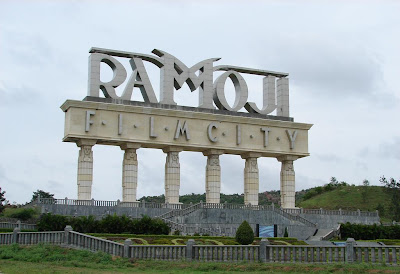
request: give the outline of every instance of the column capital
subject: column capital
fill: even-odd
[[[141,144],[135,143],[124,143],[120,145],[121,150],[132,149],[139,149],[141,146]]]
[[[79,147],[84,146],[94,146],[96,144],[97,140],[89,139],[78,139],[80,140],[76,141],[76,145]]]
[[[202,152],[204,156],[215,155],[219,155],[224,154],[224,151],[223,150],[213,149],[208,149],[210,150],[206,150]]]
[[[262,154],[261,153],[249,152],[247,153],[241,154],[241,158],[243,159],[252,158],[258,158],[262,156]]]
[[[169,146],[165,147],[162,149],[164,153],[173,152],[179,152],[183,151],[183,148],[179,147],[172,146]]]
[[[290,155],[284,155],[277,157],[277,159],[279,162],[288,161],[294,161],[298,159],[299,158],[298,156]]]

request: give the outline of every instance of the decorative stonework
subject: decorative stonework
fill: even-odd
[[[93,158],[92,145],[85,145],[81,144],[79,153],[78,162],[78,173],[77,177],[78,195],[78,200],[90,200],[91,198],[93,174]]]
[[[281,168],[280,178],[281,198],[281,208],[295,208],[295,173],[293,165],[293,161],[296,160],[296,157],[288,155],[290,156],[282,156],[277,159],[282,163]]]
[[[258,205],[259,182],[259,172],[258,168],[257,159],[256,157],[251,157],[247,158],[244,159],[246,159],[244,171],[244,204]]]
[[[174,204],[179,203],[180,176],[179,151],[171,151],[167,149],[163,149],[167,154],[166,158],[165,171],[165,203],[169,203]]]
[[[220,203],[221,178],[221,170],[219,162],[219,155],[217,154],[210,154],[212,155],[208,155],[207,161],[206,172],[206,202],[209,203]]]
[[[136,202],[137,186],[137,182],[138,182],[137,178],[138,164],[136,150],[135,148],[127,148],[125,150],[123,163],[122,186],[122,202]]]

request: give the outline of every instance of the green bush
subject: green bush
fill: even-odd
[[[342,239],[353,238],[356,240],[364,240],[387,239],[400,239],[400,226],[393,225],[391,226],[386,226],[374,224],[375,225],[354,224],[346,223],[341,225],[340,231]]]
[[[6,217],[14,218],[18,219],[22,221],[25,221],[34,217],[38,214],[37,210],[36,210],[32,208],[15,208],[17,209],[13,209],[9,214],[5,214]]]
[[[60,215],[56,215],[49,213],[41,215],[39,220],[37,223],[37,227],[39,231],[62,231],[68,223],[68,218],[65,216]]]
[[[146,235],[144,234],[159,235],[168,235],[170,231],[169,227],[166,223],[159,219],[153,219],[147,216],[144,216],[140,219],[133,220],[126,216],[108,215],[100,220],[96,220],[94,216],[69,217],[60,215],[55,215],[48,213],[50,214],[43,214],[37,223],[39,231],[63,231],[66,225],[71,225],[74,231],[85,233],[114,233],[119,234],[124,233]]]
[[[237,242],[243,245],[247,245],[253,243],[254,239],[254,233],[247,221],[243,221],[236,232],[235,238]]]
[[[284,236],[285,238],[288,237],[288,232],[287,227],[285,227]]]

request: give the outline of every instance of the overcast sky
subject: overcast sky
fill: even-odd
[[[333,175],[339,180],[358,185],[365,179],[378,186],[380,176],[400,178],[400,15],[400,1],[394,1],[128,1],[4,1],[0,2],[0,185],[10,202],[24,203],[30,200],[34,190],[39,189],[54,193],[57,198],[77,198],[76,182],[78,149],[74,143],[63,143],[64,114],[59,107],[67,99],[81,100],[87,95],[88,51],[92,46],[150,54],[152,49],[157,48],[171,53],[189,66],[207,58],[222,57],[218,64],[228,64],[289,73],[291,115],[295,121],[314,124],[309,133],[309,149],[311,156],[295,161],[296,191],[327,183]],[[92,195],[94,199],[109,200],[121,199],[122,153],[119,147],[96,145],[94,149],[94,178]],[[138,199],[144,195],[159,195],[164,193],[164,171],[165,155],[161,150],[138,149],[139,169]],[[181,152],[181,194],[204,193],[204,183],[206,158],[201,153]],[[225,155],[221,157],[222,177],[222,193],[243,193],[243,175],[244,161],[239,156]],[[260,191],[279,189],[280,162],[273,158],[263,158],[259,160],[260,180]],[[178,104],[197,106],[197,96],[186,87],[174,94]],[[251,77],[248,81],[250,92],[249,98],[261,103],[262,95],[261,84]],[[159,70],[149,66],[149,72],[152,83],[158,97]],[[143,100],[136,92],[134,100]]]

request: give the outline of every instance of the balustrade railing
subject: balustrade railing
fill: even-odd
[[[18,233],[18,237],[17,238],[16,243],[24,245],[32,245],[40,243],[58,244],[62,244],[64,239],[64,232],[55,231],[57,232],[48,231],[50,232],[22,232]]]
[[[400,260],[400,246],[359,247],[353,239],[347,239],[345,246],[326,246],[304,245],[300,246],[276,245],[269,245],[267,241],[261,241],[259,245],[224,245],[220,246],[208,245],[196,245],[194,240],[189,240],[186,245],[132,245],[131,240],[126,240],[123,244],[72,231],[68,225],[64,231],[46,232],[19,232],[17,228],[13,233],[0,233],[0,245],[5,245],[15,243],[26,245],[31,245],[40,243],[44,243],[104,252],[116,256],[139,259],[172,260],[218,261],[223,261],[232,262],[237,261],[291,263],[352,263],[356,262],[397,265]]]
[[[226,245],[222,246],[204,245],[193,245],[194,251],[194,255],[193,259],[201,261],[217,261],[221,262],[226,261],[242,261],[259,262],[259,246],[249,245]]]
[[[400,260],[400,246],[386,246],[384,247],[355,247],[355,261],[359,262],[372,263],[389,264],[396,265]]]
[[[68,245],[75,247],[87,249],[93,251],[100,251],[117,256],[123,256],[124,250],[124,245],[122,244],[107,240],[88,235],[73,231],[69,231],[69,237],[66,241],[68,241]]]
[[[13,233],[0,233],[0,245],[5,245],[12,244],[13,242]]]
[[[36,224],[17,223],[9,222],[0,222],[0,228],[5,229],[13,229],[18,227],[19,228],[25,230],[36,230],[37,227]]]
[[[129,248],[129,257],[137,259],[144,259],[165,260],[184,260],[186,257],[186,246],[170,245],[131,245]]]
[[[238,209],[261,210],[272,210],[277,208],[271,205],[248,205],[238,204],[216,203],[199,203],[194,205],[184,204],[171,204],[159,203],[137,202],[120,202],[119,200],[115,201],[89,200],[61,199],[47,198],[41,198],[29,204],[41,204],[73,205],[107,207],[131,207],[136,208],[140,207],[151,208],[166,208],[180,210],[192,208],[195,209],[201,207],[201,208],[218,209]],[[378,212],[360,211],[336,210],[314,209],[299,209],[296,208],[292,209],[280,209],[290,215],[309,214],[338,215],[355,216],[375,217],[379,217]],[[185,212],[180,213],[185,215]]]
[[[278,245],[274,246],[268,245],[266,253],[266,262],[277,262],[282,263],[289,262],[320,263],[324,263],[345,262],[345,247],[338,247],[334,246],[330,247],[318,246],[288,246]]]

